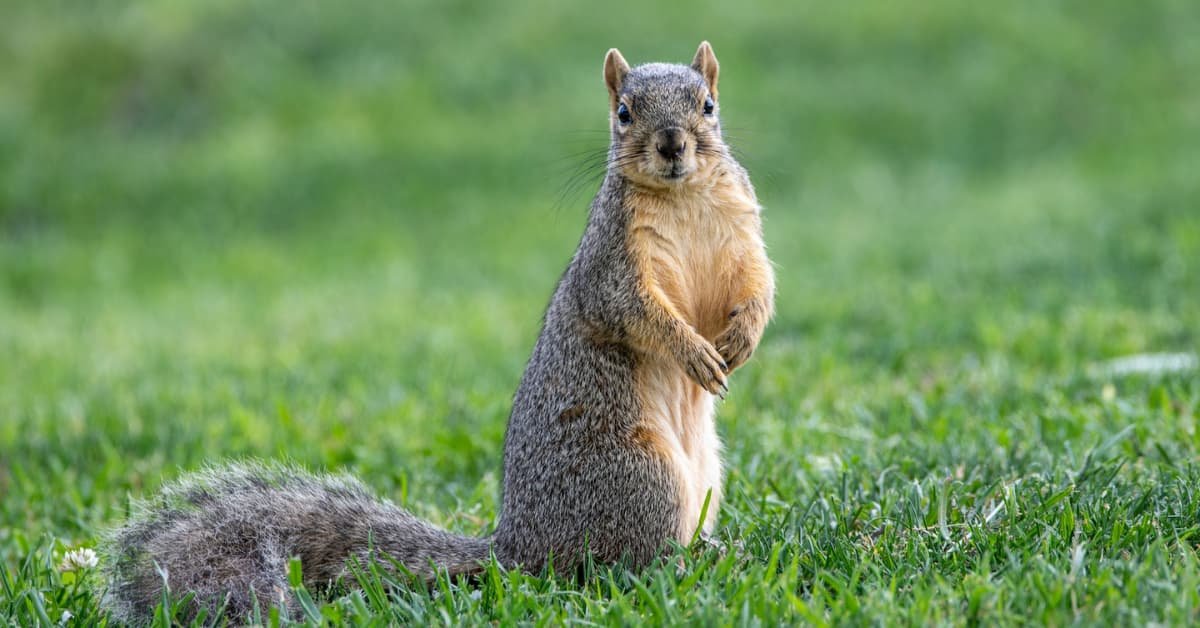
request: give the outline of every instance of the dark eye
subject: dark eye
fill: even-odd
[[[705,115],[712,115],[714,111],[715,105],[711,97],[706,97],[704,104],[703,111]]]
[[[617,116],[619,120],[622,125],[628,125],[631,121],[631,115],[627,107],[624,103],[621,103],[617,110]]]

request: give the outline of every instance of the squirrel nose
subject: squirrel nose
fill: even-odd
[[[656,139],[656,149],[659,154],[667,159],[674,159],[682,156],[686,147],[683,130],[677,128],[669,128],[658,131]]]

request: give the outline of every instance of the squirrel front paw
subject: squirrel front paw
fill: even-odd
[[[701,336],[695,335],[689,345],[685,347],[678,359],[689,377],[707,391],[713,394],[723,396],[728,390],[725,373],[728,369],[726,362],[714,346]]]
[[[752,335],[744,318],[739,316],[735,313],[726,329],[714,340],[715,347],[728,367],[727,373],[741,366],[751,357],[757,344],[756,340]]]

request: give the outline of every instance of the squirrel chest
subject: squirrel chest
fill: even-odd
[[[630,203],[633,210],[628,243],[639,266],[643,282],[658,289],[675,312],[705,338],[712,340],[725,328],[745,277],[744,261],[763,248],[758,204],[741,184],[726,174],[709,188],[666,195],[633,194]]]
[[[718,177],[715,186],[685,194],[663,195],[636,194],[630,199],[632,211],[629,245],[645,284],[659,293],[679,316],[710,342],[726,328],[746,275],[745,261],[763,248],[757,201],[730,177]],[[722,491],[721,444],[714,427],[714,397],[691,380],[675,362],[646,354],[637,368],[636,385],[643,412],[639,422],[641,438],[656,454],[669,461],[679,487],[677,541],[687,544],[698,527],[708,533],[714,526]],[[704,521],[700,521],[706,498],[709,502]]]

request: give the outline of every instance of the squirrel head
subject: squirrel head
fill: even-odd
[[[705,41],[700,44],[691,65],[652,63],[631,68],[617,49],[608,50],[604,64],[604,78],[610,95],[610,120],[612,132],[612,166],[633,183],[650,188],[675,188],[703,178],[722,158],[724,147],[719,124],[717,92],[718,62],[709,43]]]

